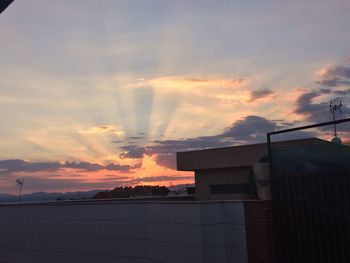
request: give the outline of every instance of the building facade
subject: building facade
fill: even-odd
[[[177,169],[181,171],[194,171],[195,175],[196,196],[196,200],[214,200],[233,199],[237,200],[256,199],[260,189],[256,179],[257,174],[254,174],[253,167],[267,160],[268,149],[266,143],[261,144],[257,144],[237,146],[221,148],[182,152],[177,153]],[[303,145],[322,144],[329,144],[329,142],[315,138],[277,142],[272,144],[275,147],[283,147]],[[256,171],[264,172],[262,167],[257,167]],[[268,175],[268,172],[263,173]]]

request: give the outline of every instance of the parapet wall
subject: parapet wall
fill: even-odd
[[[82,262],[87,263],[92,262],[145,263],[153,262],[180,263],[213,262],[217,263],[226,262],[242,263],[247,261],[246,237],[245,228],[244,203],[231,201],[197,202],[164,202],[150,201],[125,202],[110,201],[106,202],[72,202],[32,204],[0,205],[0,263],[7,263],[52,263],[59,262],[72,263]]]

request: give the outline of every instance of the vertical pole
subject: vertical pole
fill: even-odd
[[[269,133],[267,133],[267,138],[268,154],[268,158],[270,165],[270,172],[271,174],[272,162],[272,157],[271,142],[271,134]]]
[[[334,136],[337,137],[336,123],[335,125],[335,123],[333,124],[334,128]],[[333,118],[333,122],[335,122],[335,111],[332,111]]]
[[[20,184],[20,190],[18,199],[19,203],[21,201],[21,197],[22,187],[24,185]]]

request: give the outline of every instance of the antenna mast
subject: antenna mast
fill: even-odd
[[[19,191],[18,202],[22,201],[21,200],[21,196],[22,190],[24,184],[24,180],[23,178],[21,179],[16,179],[16,183],[18,188],[19,186]]]
[[[340,101],[340,103],[338,105],[336,104],[333,105],[333,101],[331,101],[329,107],[331,113],[334,121],[336,120],[335,115],[337,111],[340,111],[340,113],[343,113],[341,109],[342,105],[342,101]],[[332,142],[336,143],[341,144],[341,140],[338,136],[337,138],[337,132],[336,125],[337,124],[333,123],[334,133],[334,139],[333,137]]]

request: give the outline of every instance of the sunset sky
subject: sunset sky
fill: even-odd
[[[350,0],[276,1],[136,0],[15,0],[0,16],[0,45],[1,49],[0,70],[0,193],[17,193],[15,178],[25,178],[24,192],[45,191],[72,191],[94,189],[109,189],[122,185],[150,184],[171,185],[193,183],[193,173],[176,172],[174,152],[251,143],[264,142],[266,132],[312,123],[332,120],[328,107],[330,100],[343,101],[343,115],[338,114],[337,118],[350,117]],[[292,134],[290,138],[315,136],[331,139],[331,128]],[[340,137],[349,139],[350,126],[341,125]]]

